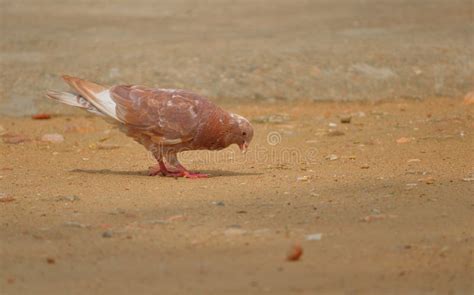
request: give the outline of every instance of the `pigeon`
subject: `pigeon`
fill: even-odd
[[[182,177],[194,179],[208,177],[209,175],[187,170],[178,160],[177,154],[184,151],[195,150],[220,150],[237,143],[242,152],[246,152],[253,137],[253,127],[247,119],[239,115],[225,111],[208,99],[190,91],[179,89],[173,89],[153,88],[140,85],[117,85],[108,87],[75,77],[65,75],[61,76],[73,91],[67,92],[48,90],[46,96],[51,99],[69,105],[78,107],[105,118],[108,122],[118,125],[120,130],[150,151],[157,160],[157,164],[149,168],[149,176],[159,175],[174,177]]]

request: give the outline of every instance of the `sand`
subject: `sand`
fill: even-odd
[[[0,290],[2,294],[177,294],[298,294],[468,294],[473,292],[474,207],[473,172],[473,107],[464,105],[461,99],[432,98],[425,100],[398,100],[374,103],[301,102],[297,103],[224,104],[225,108],[253,119],[256,134],[247,155],[241,155],[236,145],[220,152],[191,152],[181,157],[188,168],[212,174],[209,179],[193,180],[146,176],[146,170],[154,161],[143,148],[100,119],[83,113],[70,116],[57,114],[47,120],[34,120],[29,117],[1,117],[0,122],[3,141],[11,140],[14,133],[30,140],[16,144],[0,143]],[[301,245],[304,254],[296,261],[286,261],[287,253],[294,245]],[[43,134],[57,134],[64,136],[64,142],[54,143],[40,141]],[[350,123],[340,123],[341,119],[349,116]]]

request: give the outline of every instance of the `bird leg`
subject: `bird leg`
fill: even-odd
[[[192,179],[205,178],[209,177],[209,175],[196,172],[192,172],[188,170],[178,161],[177,156],[176,154],[171,154],[167,156],[167,158],[168,162],[177,170],[168,170],[168,175],[165,176],[178,177],[183,177]]]
[[[169,173],[168,169],[167,169],[165,164],[162,159],[159,159],[157,164],[154,166],[149,167],[149,170],[148,175],[151,176],[155,176],[159,174],[161,174],[165,176]]]

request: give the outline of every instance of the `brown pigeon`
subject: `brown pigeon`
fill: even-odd
[[[242,116],[225,111],[206,98],[185,90],[153,88],[139,85],[119,85],[108,87],[78,78],[69,76],[62,76],[72,89],[72,92],[60,92],[51,90],[47,92],[47,96],[52,99],[66,104],[85,109],[90,112],[104,117],[110,122],[117,124],[122,132],[131,137],[152,152],[158,163],[150,168],[149,175],[157,175],[192,178],[200,178],[209,176],[205,174],[191,172],[181,165],[177,157],[177,153],[189,150],[219,150],[227,147],[232,144],[237,144],[244,153],[253,137],[253,129],[249,121]]]

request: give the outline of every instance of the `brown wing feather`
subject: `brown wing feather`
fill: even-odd
[[[202,116],[202,112],[209,103],[206,99],[192,93],[182,90],[174,90],[150,88],[144,86],[124,85],[115,86],[110,89],[111,95],[116,104],[116,113],[118,118],[125,123],[131,125],[136,128],[142,129],[144,133],[148,134],[152,137],[156,137],[165,138],[169,144],[175,144],[181,142],[192,140],[196,132]]]

